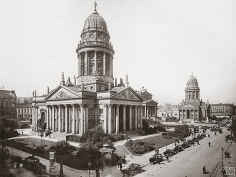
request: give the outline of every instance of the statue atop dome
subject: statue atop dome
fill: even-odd
[[[94,12],[97,13],[97,9],[96,8],[97,4],[95,0],[94,6],[95,6]]]

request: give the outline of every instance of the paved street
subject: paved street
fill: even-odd
[[[228,147],[232,158],[228,159],[224,159],[226,166],[235,166],[236,148],[236,143],[226,143],[224,138],[229,132],[225,129],[223,129],[223,133],[221,134],[218,133],[216,137],[213,132],[210,132],[211,138],[207,137],[200,141],[200,145],[196,145],[187,149],[184,151],[170,158],[170,162],[164,162],[159,165],[158,164],[154,165],[148,165],[143,168],[146,171],[137,175],[137,176],[141,177],[150,176],[155,176],[168,177],[172,176],[179,177],[199,177],[204,176],[208,177],[212,176],[216,177],[221,176],[221,163],[222,153],[221,148],[228,149]],[[204,174],[202,169],[204,165],[209,172],[208,174]],[[211,144],[211,148],[208,144],[210,140]],[[231,163],[228,162],[231,161]]]

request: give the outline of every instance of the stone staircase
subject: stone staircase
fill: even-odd
[[[129,131],[131,132],[127,131],[125,134],[130,138],[141,136],[142,136],[139,132],[135,131]]]
[[[66,137],[67,133],[65,132],[61,132],[55,131],[57,132],[53,132],[49,135],[51,136],[48,135],[47,137],[50,137],[52,139],[62,140],[66,140]]]

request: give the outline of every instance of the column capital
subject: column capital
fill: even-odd
[[[72,108],[76,108],[78,105],[79,104],[71,104]]]
[[[116,104],[116,108],[119,108],[120,106],[120,104]]]
[[[113,107],[113,104],[107,104],[109,108]]]

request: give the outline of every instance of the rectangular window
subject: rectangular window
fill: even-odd
[[[103,113],[103,109],[99,109],[99,113],[102,114]]]

